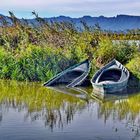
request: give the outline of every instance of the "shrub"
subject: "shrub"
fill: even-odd
[[[133,58],[136,53],[138,52],[138,48],[136,46],[132,45],[131,46],[127,43],[123,44],[122,42],[120,45],[117,45],[117,51],[116,49],[117,53],[115,58],[119,61],[124,64],[126,63]]]
[[[114,45],[113,45],[112,41],[107,38],[102,40],[101,40],[99,44],[99,46],[96,52],[95,53],[95,57],[97,61],[97,63],[102,64],[108,63],[110,60],[114,59],[117,54],[117,47]]]
[[[122,64],[126,64],[129,60],[131,60],[138,51],[138,48],[136,46],[130,45],[127,43],[124,44],[124,43],[117,44],[113,43],[110,39],[106,38],[107,39],[101,39],[100,44],[99,42],[99,47],[96,52],[95,54],[97,62],[101,64],[105,64],[112,60],[112,59],[116,59],[122,63]]]
[[[136,54],[138,55],[136,56],[131,60],[129,62],[126,66],[129,70],[131,73],[132,71],[132,74],[136,76],[136,77],[140,79],[140,54]]]
[[[15,64],[14,59],[10,52],[6,52],[1,46],[0,49],[0,78],[10,79],[11,77],[12,71],[14,68],[14,62]]]
[[[12,78],[20,80],[25,80],[25,79],[29,81],[44,81],[49,79],[55,74],[59,71],[59,67],[56,66],[56,63],[58,59],[55,57],[57,57],[53,49],[48,48],[48,47],[42,48],[38,46],[33,45],[29,45],[27,49],[22,52],[21,52],[20,56],[16,58],[16,69],[13,71]]]

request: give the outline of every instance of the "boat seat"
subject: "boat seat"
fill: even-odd
[[[103,81],[99,83],[102,84],[110,84],[115,83],[117,82],[111,81]]]

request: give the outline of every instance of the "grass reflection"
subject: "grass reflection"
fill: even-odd
[[[114,121],[125,122],[126,126],[131,128],[134,131],[139,132],[140,126],[139,127],[140,121],[140,94],[134,94],[126,95],[128,94],[116,95],[108,95],[104,97],[104,99],[97,98],[95,99],[91,98],[91,99],[87,98],[84,101],[83,94],[81,94],[82,96],[78,95],[78,91],[69,90],[70,94],[65,94],[60,91],[49,89],[45,87],[42,87],[40,83],[30,83],[11,81],[5,81],[1,80],[0,83],[0,120],[2,123],[4,115],[3,113],[7,111],[11,108],[16,110],[20,112],[25,112],[24,116],[25,122],[28,118],[32,121],[41,120],[43,121],[45,126],[50,128],[52,131],[54,127],[64,128],[63,127],[71,122],[74,118],[76,114],[84,113],[85,109],[89,111],[89,115],[91,110],[96,107],[98,114],[98,118],[104,120],[105,124],[111,119],[112,126]],[[85,93],[87,93],[80,89],[80,93]],[[96,113],[92,112],[94,117],[96,118],[95,114]],[[87,89],[87,92],[90,93],[90,89]]]
[[[94,96],[98,94],[94,94],[93,92],[92,96],[98,103],[98,116],[99,120],[100,118],[104,119],[104,122],[107,123],[110,119],[114,121],[115,122],[117,120],[126,124],[126,127],[129,127],[131,130],[136,132],[138,136],[140,133],[140,93],[134,94],[122,94],[124,93],[117,95],[112,95],[110,94],[102,96],[102,100],[100,96]]]
[[[45,126],[49,126],[52,130],[54,126],[63,127],[64,124],[67,124],[72,121],[75,113],[81,110],[86,107],[86,103],[85,101],[80,99],[81,98],[76,98],[73,96],[68,95],[40,86],[40,84],[34,83],[30,83],[11,81],[0,81],[0,101],[3,111],[4,109],[8,109],[11,107],[17,109],[20,111],[26,110],[25,120],[30,117],[32,121],[39,119],[43,119]]]

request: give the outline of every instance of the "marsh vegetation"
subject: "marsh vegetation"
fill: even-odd
[[[20,20],[11,12],[9,12],[12,23],[13,24],[9,24],[2,16],[0,20],[2,24],[0,27],[0,79],[11,79],[23,81],[23,80],[30,81],[46,81],[57,73],[62,71],[70,66],[75,64],[83,60],[88,58],[92,60],[92,66],[91,75],[101,66],[105,64],[111,60],[111,59],[115,58],[123,64],[127,66],[130,71],[139,78],[140,69],[137,67],[140,67],[139,58],[140,54],[139,50],[139,46],[134,43],[129,43],[130,40],[139,40],[140,36],[140,29],[127,31],[127,33],[119,32],[120,33],[107,31],[102,30],[98,24],[93,27],[88,27],[85,22],[83,25],[82,30],[74,26],[74,24],[61,22],[57,23],[52,21],[53,22],[48,22],[40,17],[34,12],[31,13],[35,16],[36,24],[32,23],[28,23],[25,19]],[[119,43],[114,43],[114,40],[126,40]]]

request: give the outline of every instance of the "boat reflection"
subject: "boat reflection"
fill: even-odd
[[[105,102],[112,101],[112,102],[115,101],[120,100],[121,101],[129,98],[128,97],[127,89],[126,89],[121,92],[116,92],[112,94],[110,93],[104,93],[96,92],[94,89],[91,95],[91,98],[95,99],[103,103]]]
[[[121,93],[107,94],[103,94],[95,93],[95,91],[94,90],[90,97],[98,103],[98,119],[103,119],[105,124],[108,123],[109,120],[111,120],[114,122],[119,121],[125,124],[126,127],[130,129],[136,133],[136,136],[140,136],[140,93],[130,94],[130,92],[126,90],[125,91]]]
[[[91,95],[89,93],[91,89],[88,89],[88,90],[85,88],[80,87],[76,87],[68,88],[64,86],[57,86],[53,87],[47,87],[47,88],[55,91],[59,93],[61,93],[75,97],[86,101],[88,102],[88,101],[90,97],[89,95]]]

